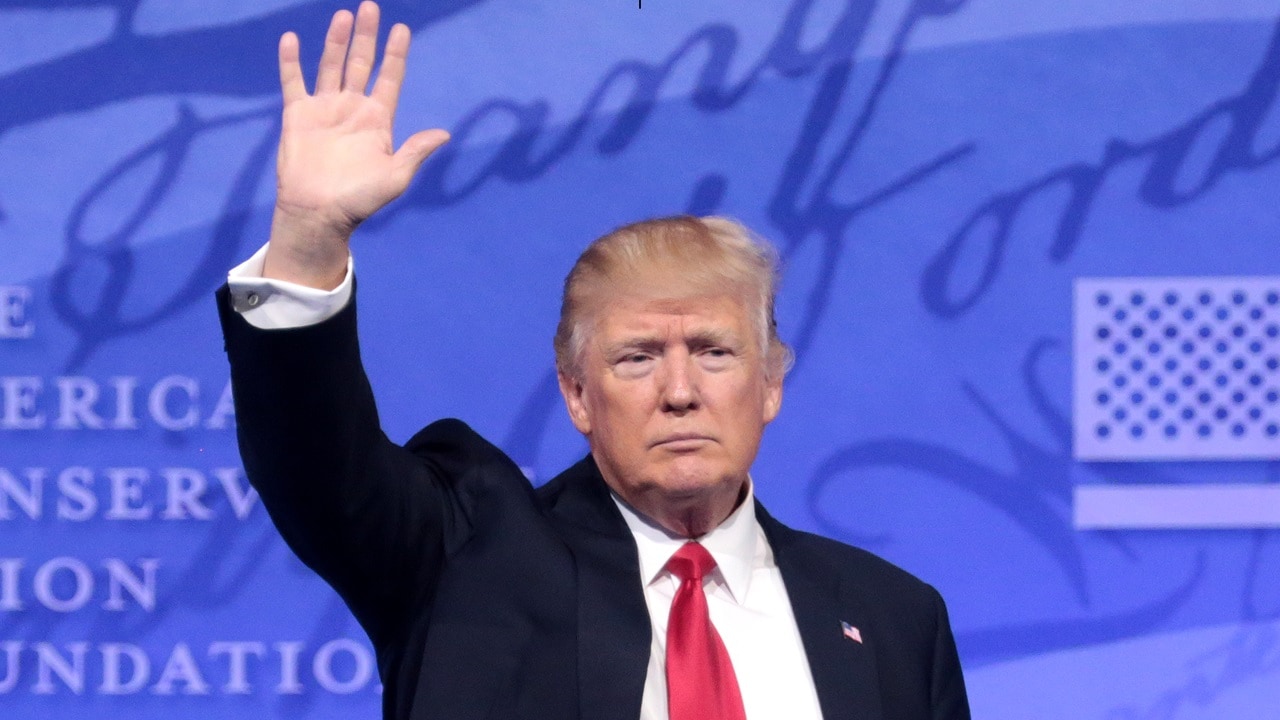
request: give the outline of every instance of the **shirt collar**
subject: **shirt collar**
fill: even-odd
[[[724,522],[698,540],[710,553],[717,563],[717,571],[735,601],[741,605],[746,596],[756,559],[756,519],[752,483],[749,477],[746,497]],[[664,568],[670,558],[688,539],[670,533],[631,507],[615,493],[610,493],[637,543],[642,583],[647,587],[664,574]]]

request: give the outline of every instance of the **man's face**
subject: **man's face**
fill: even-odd
[[[781,404],[781,376],[769,378],[758,332],[739,296],[726,294],[672,300],[633,296],[617,297],[595,311],[579,362],[580,378],[561,377],[561,386],[573,423],[587,437],[598,466],[609,486],[631,505],[676,534],[699,535],[718,525],[737,505],[765,425],[775,417]]]

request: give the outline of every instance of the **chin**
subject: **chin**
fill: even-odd
[[[665,496],[673,500],[680,499],[694,501],[737,484],[733,479],[733,475],[722,468],[709,467],[702,464],[692,464],[678,463],[676,467],[666,469],[657,485]]]

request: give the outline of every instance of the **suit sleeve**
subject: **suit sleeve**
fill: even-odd
[[[935,589],[933,596],[936,619],[936,627],[931,674],[930,696],[933,720],[969,720],[971,716],[967,698],[967,694],[956,647],[944,601]]]
[[[464,543],[470,529],[450,468],[472,465],[489,446],[455,420],[420,456],[392,443],[381,430],[372,392],[360,361],[354,299],[334,317],[312,326],[279,330],[255,329],[233,310],[226,285],[216,296],[231,370],[239,446],[245,470],[280,533],[297,556],[335,588],[377,646],[401,632],[411,616],[429,604],[450,549]]]

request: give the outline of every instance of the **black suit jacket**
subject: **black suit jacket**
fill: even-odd
[[[359,357],[354,304],[318,326],[259,332],[233,311],[226,286],[218,297],[236,404],[239,442],[246,471],[282,535],[296,554],[336,589],[368,634],[377,652],[387,718],[437,719],[635,720],[639,713],[651,636],[635,543],[590,456],[535,491],[507,456],[456,419],[432,423],[402,448],[385,438]],[[825,720],[959,720],[969,717],[963,681],[943,601],[932,587],[865,551],[785,527],[757,505],[757,517],[774,551],[799,628]],[[844,637],[841,622],[860,628],[862,644]]]

